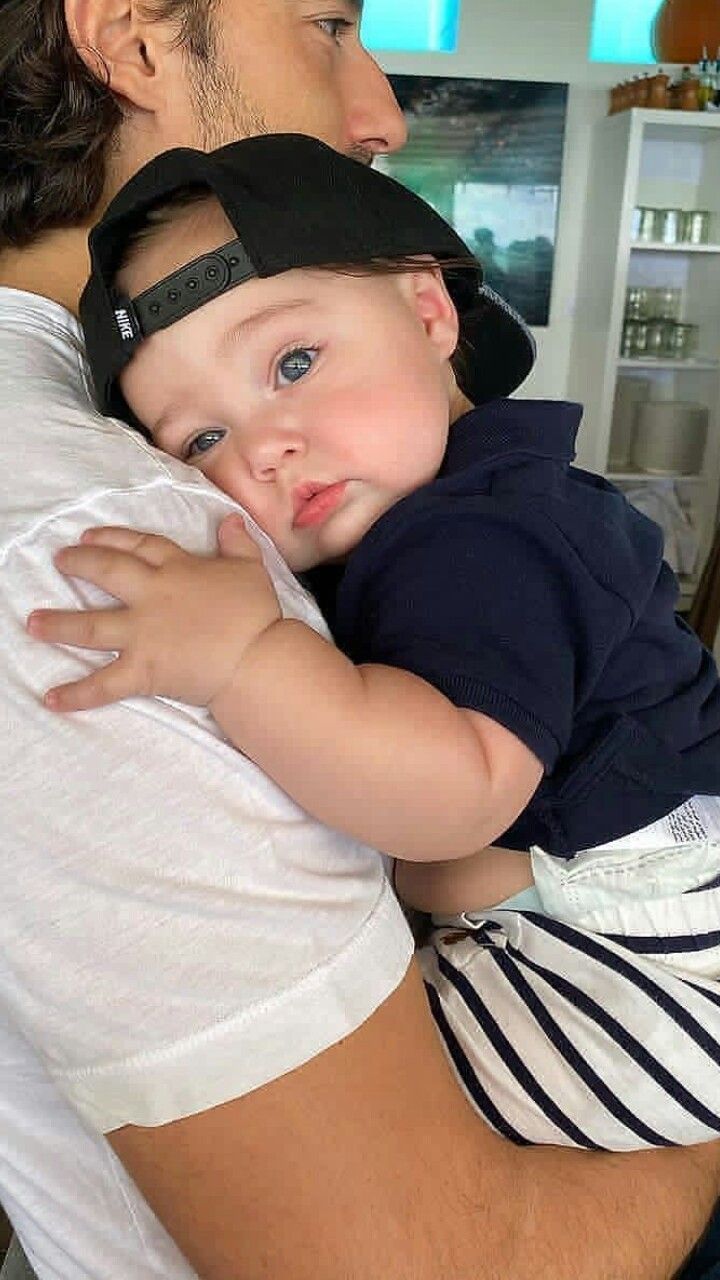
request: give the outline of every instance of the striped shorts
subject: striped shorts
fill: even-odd
[[[703,815],[720,820],[720,800],[691,800],[666,821],[677,820],[669,842],[662,848],[644,833],[579,855],[568,863],[535,850],[534,863],[540,910],[495,908],[436,929],[420,955],[430,1004],[448,1056],[469,1099],[493,1128],[518,1144],[539,1143],[618,1151],[699,1143],[720,1137],[720,839],[710,838],[702,828]]]

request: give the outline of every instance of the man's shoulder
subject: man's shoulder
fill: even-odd
[[[231,508],[228,500],[211,488],[202,476],[166,460],[121,423],[99,418],[92,410],[54,403],[28,408],[20,402],[10,407],[0,405],[0,437],[5,436],[5,444],[0,443],[0,468],[7,476],[12,465],[13,445],[4,454],[11,429],[10,417],[21,413],[25,423],[21,467],[13,468],[13,483],[5,493],[0,510],[0,559],[10,572],[19,555],[25,571],[34,556],[44,557],[64,541],[75,541],[86,527],[108,524],[129,525],[171,537],[197,553],[208,553],[214,548],[216,525]]]
[[[13,481],[4,492],[0,517],[0,547],[5,547],[18,537],[37,535],[48,521],[70,508],[99,507],[106,495],[154,490],[166,492],[164,501],[182,503],[184,494],[193,493],[198,504],[214,505],[219,511],[225,500],[200,474],[153,449],[143,437],[122,422],[103,417],[94,406],[80,325],[67,310],[46,298],[8,288],[0,289],[0,370],[4,392],[0,401],[0,470]]]

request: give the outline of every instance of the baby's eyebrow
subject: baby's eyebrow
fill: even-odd
[[[216,348],[220,354],[230,345],[235,345],[277,317],[291,311],[297,310],[308,306],[308,299],[298,299],[271,304],[229,327],[220,337]]]
[[[216,341],[216,351],[221,356],[229,347],[234,346],[273,320],[279,315],[307,308],[311,305],[311,299],[300,298],[292,300],[274,303],[267,306],[225,329]],[[151,428],[152,436],[162,444],[161,437],[171,427],[176,426],[176,419],[182,412],[182,405],[174,403],[164,411],[159,419]]]
[[[166,409],[159,419],[150,428],[151,433],[154,441],[162,445],[162,438],[169,428],[173,426],[175,420],[181,411],[179,406],[173,405]]]

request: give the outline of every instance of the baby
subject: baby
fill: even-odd
[[[200,470],[241,505],[300,575],[331,565],[333,580],[325,602],[338,648],[298,621],[283,618],[257,542],[236,516],[221,525],[217,559],[195,558],[168,541],[127,530],[96,530],[57,558],[61,569],[107,590],[123,606],[84,614],[39,610],[27,624],[40,639],[116,653],[116,660],[45,698],[52,710],[83,710],[134,695],[160,695],[207,707],[226,736],[315,817],[393,855],[399,895],[444,923],[423,955],[431,1007],[468,1095],[494,1126],[514,1139],[622,1149],[710,1140],[720,1133],[720,687],[714,660],[674,612],[676,582],[662,555],[662,534],[607,482],[571,466],[581,410],[570,404],[504,400],[533,364],[532,341],[520,319],[481,283],[481,270],[453,229],[401,185],[302,136],[282,135],[242,141],[210,154],[178,149],[150,162],[117,197],[91,236],[92,275],[80,308],[100,407],[137,425],[159,447]]]

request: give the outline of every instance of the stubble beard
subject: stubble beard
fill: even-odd
[[[207,27],[203,33],[203,56],[199,58],[191,52],[188,56],[189,83],[200,149],[208,151],[246,137],[268,134],[272,131],[261,110],[247,98],[233,69],[224,63],[219,56],[217,33],[210,13],[207,14]]]
[[[236,72],[218,57],[218,40],[210,14],[208,14],[202,58],[188,54],[188,74],[199,148],[210,151],[243,138],[270,134],[274,132],[261,109],[247,97],[240,84]],[[358,142],[349,148],[348,153],[350,157],[366,165],[372,165],[374,152]]]

